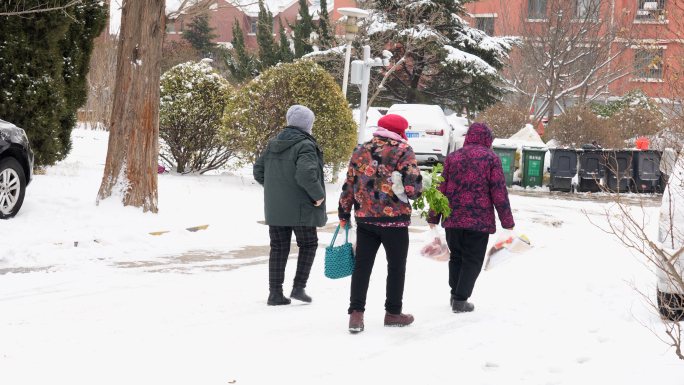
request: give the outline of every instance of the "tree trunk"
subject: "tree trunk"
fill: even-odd
[[[120,39],[117,58],[116,80],[107,157],[103,178],[96,202],[114,195],[119,196],[125,206],[142,207],[144,212],[151,211],[157,213],[158,196],[157,185],[159,111],[161,62],[165,15],[165,0],[123,0]]]

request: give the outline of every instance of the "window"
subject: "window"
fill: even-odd
[[[666,0],[659,0],[655,1],[651,0],[637,0],[638,8],[635,15],[636,20],[649,20],[660,21],[665,19],[665,4]]]
[[[258,19],[256,18],[249,18],[250,24],[250,33],[248,34],[255,35],[257,34],[257,29]]]
[[[175,33],[175,25],[173,23],[169,23],[167,24],[166,25],[166,32],[169,33]]]
[[[528,0],[528,19],[547,19],[547,4],[548,0]]]
[[[494,35],[494,24],[495,18],[493,17],[476,17],[475,21],[476,21],[475,25],[477,30],[478,29],[484,31],[487,35],[492,36]]]
[[[600,7],[601,3],[600,0],[576,0],[576,17],[583,20],[587,19],[594,20],[599,20],[599,15]]]
[[[662,79],[662,67],[663,49],[655,49],[651,50],[643,49],[636,49],[634,52],[634,59],[635,57],[634,66],[635,64],[634,73],[635,77],[647,79]]]
[[[184,21],[181,21],[180,30],[180,31],[184,31]]]

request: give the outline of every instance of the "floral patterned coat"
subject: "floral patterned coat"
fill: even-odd
[[[496,208],[502,227],[511,229],[515,225],[510,206],[501,160],[490,148],[493,141],[492,133],[486,125],[474,122],[468,130],[463,148],[448,155],[444,163],[444,169],[442,173],[444,180],[437,189],[449,199],[449,205],[452,211],[448,218],[442,218],[441,214],[431,213],[428,223],[438,224],[441,219],[443,227],[459,228],[485,232],[494,234],[496,230],[494,209]]]
[[[393,193],[391,177],[393,171],[398,171],[402,174],[404,187],[408,199],[418,199],[422,193],[422,177],[418,168],[415,155],[410,145],[390,138],[375,136],[369,141],[357,146],[352,156],[339,201],[338,215],[341,220],[349,220],[353,206],[356,221],[360,223],[379,222],[397,222],[410,221],[411,205],[403,202]]]

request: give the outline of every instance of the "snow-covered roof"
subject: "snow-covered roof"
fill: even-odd
[[[509,138],[495,138],[493,144],[495,145],[508,146],[512,146],[520,148],[523,146],[542,147],[547,148],[547,144],[544,143],[539,135],[530,124],[526,124],[525,127]]]
[[[227,0],[225,1],[236,6],[243,10],[249,17],[257,17],[259,12],[259,5],[258,1],[252,0]],[[298,2],[298,0],[263,0],[266,8],[275,16],[289,8]],[[309,8],[309,13],[312,15],[318,15],[320,12],[320,0],[308,0]],[[334,8],[334,0],[329,0],[327,3],[328,12],[332,12]]]
[[[120,28],[121,16],[121,8],[123,0],[111,0],[110,5],[110,33],[117,34]],[[257,0],[224,0],[228,3],[240,7],[248,16],[253,17],[258,16],[259,6]],[[298,0],[264,0],[265,5],[275,16],[298,2]],[[178,10],[184,0],[167,0],[165,12],[167,15]],[[309,4],[309,11],[311,15],[318,15],[320,12],[320,0],[308,0]],[[328,12],[334,11],[334,0],[329,0],[327,3]]]

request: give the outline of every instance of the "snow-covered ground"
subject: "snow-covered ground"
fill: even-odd
[[[601,222],[607,204],[595,199],[561,199],[567,194],[514,190],[511,199],[517,229],[531,239],[535,248],[481,274],[471,299],[477,310],[468,314],[451,314],[448,300],[447,265],[418,256],[427,228],[423,221],[413,221],[403,310],[413,314],[417,321],[408,328],[383,328],[385,264],[382,249],[378,257],[369,292],[364,332],[354,336],[347,332],[349,279],[331,280],[323,277],[323,246],[329,243],[337,217],[330,215],[329,225],[319,233],[321,245],[307,289],[314,303],[277,307],[266,307],[268,233],[263,221],[262,190],[251,177],[250,168],[208,176],[159,175],[159,214],[145,214],[110,200],[94,206],[107,148],[107,132],[75,130],[73,151],[67,159],[34,178],[19,216],[0,224],[0,384],[351,384],[642,384],[684,385],[684,365],[642,322],[662,332],[661,321],[629,284],[652,294],[655,278],[641,261],[588,221]],[[657,231],[657,202],[650,197],[644,213],[654,236]],[[328,210],[335,210],[340,185],[328,185]],[[285,291],[289,291],[296,263],[294,254],[288,265]],[[207,224],[208,229],[190,233],[184,228]],[[149,232],[170,231],[156,237]]]

